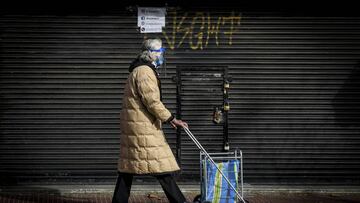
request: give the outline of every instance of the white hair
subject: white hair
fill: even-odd
[[[142,45],[141,47],[141,51],[138,56],[138,58],[142,59],[144,61],[151,62],[155,60],[155,58],[150,50],[155,49],[155,50],[161,48],[162,44],[162,40],[158,38],[151,38],[153,39],[148,39],[144,40]]]

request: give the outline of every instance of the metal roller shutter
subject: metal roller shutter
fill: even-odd
[[[360,181],[359,172],[359,72],[360,18],[330,17],[285,17],[269,14],[242,13],[240,25],[236,33],[232,37],[232,45],[225,41],[220,41],[218,46],[213,42],[204,47],[189,51],[189,46],[183,45],[183,49],[176,49],[174,58],[181,58],[181,63],[192,65],[225,65],[229,67],[229,75],[233,78],[230,89],[229,136],[231,149],[239,148],[243,150],[244,156],[245,182],[261,184],[295,184],[302,185],[333,184],[358,185]],[[186,17],[181,27],[192,26],[200,14],[193,13],[193,17]],[[192,158],[194,171],[188,172],[184,175],[196,174],[198,170],[198,156],[194,154]],[[230,14],[225,12],[212,12],[210,22],[217,22],[218,17]],[[200,139],[206,140],[212,137],[199,133]],[[201,100],[201,95],[194,95],[193,101]],[[190,14],[176,14],[179,16],[190,16]],[[204,39],[206,39],[206,29],[203,29]],[[189,145],[189,150],[196,148]]]
[[[245,182],[257,184],[293,184],[360,185],[359,168],[359,91],[360,17],[320,17],[283,15],[279,13],[259,13],[243,12],[239,9],[219,9],[218,11],[194,10],[178,10],[174,19],[174,14],[169,10],[165,32],[162,36],[167,47],[167,74],[163,79],[164,101],[172,111],[176,111],[176,85],[172,80],[178,65],[203,65],[226,66],[232,79],[230,86],[229,136],[231,149],[238,148],[243,149]],[[136,12],[90,16],[84,15],[55,16],[41,15],[6,15],[1,17],[1,125],[0,144],[1,160],[0,172],[21,181],[74,182],[114,182],[118,149],[118,115],[121,105],[122,86],[126,78],[128,64],[137,52],[143,37],[136,28]],[[175,153],[176,133],[166,125],[165,133]],[[197,176],[198,169],[184,166],[183,175]],[[220,18],[218,37],[209,29],[208,24],[216,25]],[[200,133],[198,138],[207,144],[207,136]],[[186,158],[195,162],[199,157],[195,154]],[[196,150],[195,146],[188,145],[188,150]],[[200,97],[194,94],[192,100],[196,100]]]
[[[137,54],[143,38],[141,34],[136,32],[136,17],[122,12],[124,16],[60,16],[45,15],[15,16],[11,15],[2,17],[1,22],[1,117],[1,138],[0,146],[1,158],[0,171],[4,182],[43,182],[52,183],[71,182],[75,183],[84,182],[113,182],[116,177],[116,166],[119,148],[119,113],[121,106],[121,99],[124,83],[128,74],[128,65]],[[167,135],[169,143],[175,143],[175,133]],[[165,87],[165,101],[170,97]]]

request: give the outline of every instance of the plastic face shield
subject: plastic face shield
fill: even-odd
[[[156,61],[155,62],[157,66],[157,67],[163,64],[165,59],[164,58],[164,54],[166,49],[161,47],[160,49],[150,49],[151,52],[156,52],[161,54],[158,56]]]
[[[150,51],[155,52],[161,53],[160,54],[154,62],[156,64],[156,68],[158,73],[160,77],[166,77],[166,65],[164,57],[166,49],[161,47],[160,49],[150,49]],[[159,68],[162,64],[163,68]]]
[[[161,53],[165,52],[166,49],[162,47],[159,49],[150,49],[150,51],[155,52],[163,52]]]

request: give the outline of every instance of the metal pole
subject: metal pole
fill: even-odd
[[[210,161],[217,169],[220,173],[225,179],[236,194],[238,199],[239,199],[245,203],[247,203],[246,202],[237,190],[231,183],[230,181],[223,173],[207,152],[198,141],[188,128],[185,127],[184,129],[185,131],[192,140],[197,146],[205,155]],[[243,188],[242,189],[243,191]]]

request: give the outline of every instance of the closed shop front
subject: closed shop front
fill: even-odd
[[[0,124],[0,172],[2,183],[112,183],[116,177],[116,165],[119,149],[119,115],[124,84],[128,74],[128,65],[137,54],[143,39],[149,37],[161,37],[166,48],[166,67],[161,70],[163,101],[172,112],[176,113],[180,105],[182,118],[187,121],[194,134],[209,152],[217,152],[223,150],[224,137],[228,140],[230,150],[242,149],[244,157],[244,183],[277,185],[282,184],[309,185],[360,185],[360,101],[359,77],[360,63],[360,17],[325,15],[320,16],[249,11],[238,8],[225,7],[216,9],[167,7],[166,25],[162,33],[142,34],[137,26],[137,7],[127,7],[116,11],[99,13],[29,13],[25,14],[9,13],[1,15]],[[183,131],[180,135],[167,124],[164,128],[167,139],[183,168],[179,179],[188,181],[199,179],[199,151]],[[222,86],[224,78],[230,78],[228,122],[227,130],[212,122],[213,108],[223,104]],[[183,89],[177,95],[177,86],[180,81]]]

